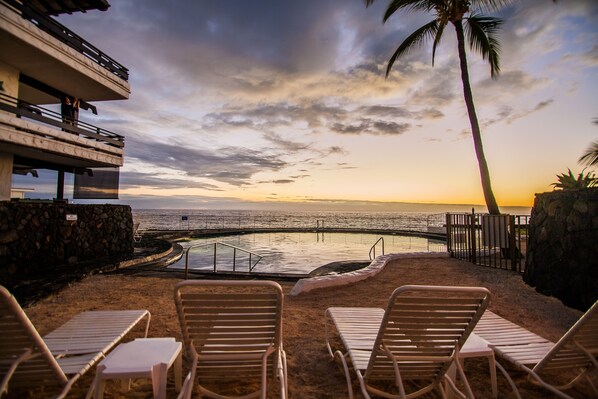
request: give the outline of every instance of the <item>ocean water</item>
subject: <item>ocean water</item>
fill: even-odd
[[[135,221],[140,223],[141,229],[174,230],[220,229],[230,228],[241,229],[264,228],[314,228],[318,227],[333,228],[374,229],[411,231],[426,232],[435,227],[442,227],[445,222],[445,213],[409,212],[297,212],[275,211],[238,211],[196,210],[140,209],[132,211]]]

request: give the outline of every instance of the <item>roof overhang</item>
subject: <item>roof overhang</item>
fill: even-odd
[[[111,5],[105,0],[25,0],[24,3],[35,10],[45,15],[52,16],[57,16],[61,14],[71,14],[74,12],[86,12],[92,10],[106,11]]]

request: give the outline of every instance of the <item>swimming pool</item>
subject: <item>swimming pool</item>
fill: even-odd
[[[237,271],[249,271],[250,258],[247,253],[222,245],[216,245],[217,257],[214,256],[214,242],[220,242],[249,251],[262,257],[252,271],[257,272],[306,274],[321,266],[338,261],[368,260],[370,249],[381,236],[384,240],[385,253],[434,252],[446,252],[446,245],[443,241],[413,236],[385,235],[366,233],[312,232],[272,232],[268,233],[253,233],[230,236],[202,238],[180,244],[185,248],[201,244],[207,245],[191,249],[189,257],[189,270],[214,270],[214,258],[218,271],[233,271],[233,255],[236,255],[235,266]],[[180,261],[169,267],[178,268],[185,268],[185,256]],[[376,245],[376,255],[381,255],[381,244]],[[258,258],[253,254],[250,262],[255,263]]]

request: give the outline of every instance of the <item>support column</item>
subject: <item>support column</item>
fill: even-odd
[[[58,171],[57,186],[57,190],[56,199],[61,200],[65,199],[64,198],[64,182],[65,172],[63,171]]]
[[[0,201],[6,200],[10,200],[11,195],[12,181],[13,159],[13,155],[6,153],[0,153]]]

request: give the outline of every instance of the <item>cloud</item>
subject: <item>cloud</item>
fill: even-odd
[[[401,107],[396,107],[381,105],[373,105],[369,106],[364,106],[360,107],[357,111],[362,113],[366,115],[384,117],[397,117],[408,118],[413,117],[413,113]]]
[[[489,77],[481,81],[476,84],[476,89],[487,92],[492,91],[501,93],[522,92],[527,92],[538,88],[544,86],[549,83],[549,79],[541,77],[536,77],[522,70],[511,70],[509,71],[504,71],[499,75],[498,79],[494,80]]]
[[[267,132],[263,134],[264,138],[273,144],[277,147],[293,153],[310,149],[312,144],[295,141],[283,138],[281,135],[273,132]]]
[[[296,127],[302,125],[306,125],[311,128],[326,128],[332,131],[343,134],[358,134],[391,135],[401,134],[412,128],[410,123],[399,123],[389,119],[402,118],[425,119],[440,118],[443,114],[439,110],[428,108],[421,111],[411,112],[401,107],[394,107],[381,105],[361,106],[352,111],[339,106],[333,106],[317,103],[303,105],[284,103],[275,104],[263,104],[257,107],[236,107],[207,115],[209,129],[214,130],[223,129],[225,124],[230,128],[252,128],[257,130]],[[294,151],[310,149],[313,145],[285,139],[279,134],[271,131],[263,134],[264,138],[279,147]],[[372,119],[367,116],[378,117],[384,117],[388,119]]]
[[[409,103],[422,104],[429,106],[439,107],[448,105],[457,97],[458,89],[461,82],[459,76],[458,71],[450,66],[446,65],[433,68],[427,76],[429,77],[421,80],[419,84],[410,92]]]
[[[198,182],[188,177],[174,178],[171,176],[164,176],[154,173],[146,173],[129,171],[125,171],[120,173],[120,180],[121,188],[124,189],[144,187],[150,187],[156,189],[170,189],[193,188],[198,188],[213,191],[224,191],[216,185],[203,182]]]
[[[265,153],[240,147],[226,147],[220,148],[216,151],[188,147],[181,143],[168,144],[148,139],[142,142],[133,142],[130,146],[129,157],[140,160],[153,166],[181,172],[186,176],[208,178],[213,180],[238,186],[248,184],[253,175],[262,171],[278,171],[286,167],[287,163],[274,153]]]
[[[411,125],[407,123],[400,123],[384,121],[379,121],[363,119],[357,123],[351,124],[335,123],[329,128],[333,131],[340,134],[357,135],[365,134],[376,135],[400,135],[408,131],[411,127]]]
[[[554,103],[554,99],[549,99],[538,103],[532,108],[525,108],[517,111],[511,107],[507,106],[503,106],[498,112],[496,117],[487,119],[481,122],[481,126],[484,128],[487,128],[495,124],[502,122],[509,124],[518,119],[524,118],[549,106]],[[469,135],[469,132],[466,133]]]
[[[586,67],[598,67],[598,45],[595,45],[594,47],[587,51],[580,54],[576,54],[570,53],[564,54],[560,59],[565,62],[570,61],[580,61],[580,63]]]

